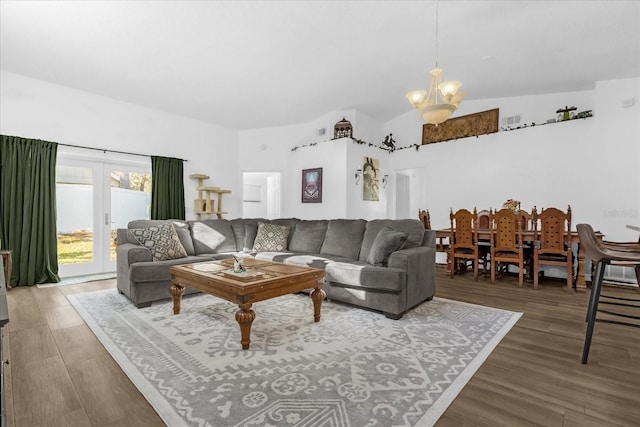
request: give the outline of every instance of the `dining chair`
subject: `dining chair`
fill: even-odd
[[[637,242],[616,242],[604,240],[601,242],[606,246],[612,249],[627,252],[627,251],[636,252],[640,252],[640,235]],[[640,286],[640,264],[636,265],[630,265],[627,263],[619,263],[615,261],[611,261],[611,265],[618,265],[624,267],[629,267],[634,268],[637,282]],[[595,267],[595,263],[592,263],[592,274],[594,273]],[[636,227],[627,225],[627,228],[633,229],[637,229]]]
[[[524,237],[524,233],[533,231],[533,219],[532,214],[522,209],[518,210],[518,215],[521,222],[521,227],[523,234],[523,250],[525,269],[527,273],[525,279],[530,282],[534,281],[531,274],[532,273],[533,255],[533,239]]]
[[[591,225],[587,224],[577,224],[577,230],[580,241],[585,253],[596,265],[595,274],[592,278],[592,288],[586,317],[587,325],[581,361],[582,365],[587,363],[594,330],[595,322],[601,322],[640,328],[640,324],[626,321],[614,320],[618,318],[640,320],[640,316],[630,314],[630,308],[640,309],[640,299],[608,296],[601,293],[606,266],[614,262],[636,267],[640,266],[640,248],[625,251],[617,250],[614,242],[607,244],[600,242]],[[596,317],[598,312],[608,315],[605,319]],[[610,309],[599,308],[600,304],[606,304]],[[624,307],[624,312],[619,311]]]
[[[521,223],[521,228],[523,232],[526,231],[530,231],[533,229],[533,225],[532,214],[524,210],[518,210],[518,215],[520,219]]]
[[[428,210],[420,210],[419,208],[418,215],[418,216],[423,225],[426,230],[430,230],[431,228],[430,215]]]
[[[478,265],[479,261],[478,238],[478,216],[475,207],[472,213],[466,209],[460,209],[455,212],[450,211],[450,225],[449,258],[451,263],[450,270],[450,277],[453,278],[456,270],[468,267],[469,263],[473,263],[474,275],[474,280],[478,281]],[[461,260],[462,264],[458,264]]]
[[[521,288],[524,284],[524,274],[525,270],[523,244],[521,224],[519,214],[511,210],[503,208],[494,212],[490,212],[491,238],[490,242],[491,278],[493,284],[500,269],[506,273],[509,265],[517,264],[518,270],[518,283]]]
[[[541,265],[558,266],[566,268],[567,277],[567,291],[573,291],[573,255],[571,241],[571,208],[569,205],[567,211],[565,212],[553,207],[541,210],[539,214],[534,206],[532,213],[533,228],[534,234],[533,263],[532,273],[533,277],[533,288],[538,290],[539,284],[539,271]]]
[[[491,249],[490,239],[479,238],[478,239],[479,263],[479,267],[482,266],[482,275],[490,274],[490,247]],[[478,211],[478,233],[488,234],[490,231],[490,210],[483,210]]]

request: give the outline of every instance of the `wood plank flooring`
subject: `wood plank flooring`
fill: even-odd
[[[492,283],[483,277],[475,283],[469,273],[451,279],[438,266],[436,295],[440,297],[522,312],[523,316],[498,346],[439,420],[436,426],[640,426],[640,329],[597,323],[588,365],[579,364],[584,336],[586,307],[589,294],[567,294],[562,281],[548,279],[541,281],[541,289],[518,288],[516,278],[507,276]],[[10,321],[3,334],[5,356],[10,362],[5,366],[8,427],[63,426],[164,426],[163,422],[102,346],[66,299],[65,295],[115,287],[115,279],[89,283],[46,288],[20,287],[8,292]],[[638,289],[607,288],[608,293],[640,297]]]

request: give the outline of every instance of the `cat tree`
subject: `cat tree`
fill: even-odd
[[[188,177],[198,180],[197,190],[198,192],[198,198],[194,202],[194,212],[198,220],[205,219],[211,219],[214,213],[218,219],[222,219],[222,215],[228,213],[223,211],[222,210],[222,195],[231,193],[231,190],[222,189],[219,187],[205,186],[203,182],[211,177],[203,174],[192,174]],[[215,210],[215,199],[217,197],[217,210]],[[212,194],[215,195],[213,199]]]

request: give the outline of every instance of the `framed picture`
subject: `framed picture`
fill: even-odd
[[[379,164],[379,160],[369,157],[364,157],[362,169],[363,177],[363,200],[368,201],[379,201],[379,172],[380,168]]]
[[[312,169],[306,169],[302,171],[302,203],[322,203],[322,168],[314,168]]]

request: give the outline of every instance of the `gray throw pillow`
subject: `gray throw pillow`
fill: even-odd
[[[248,253],[252,253],[254,244],[257,234],[258,228],[258,224],[245,224],[245,236],[243,246],[243,252]]]
[[[375,239],[367,259],[367,263],[376,266],[386,266],[391,253],[402,248],[405,244],[408,237],[408,233],[396,231],[388,227],[385,227],[380,230]]]
[[[182,258],[187,256],[186,251],[181,243],[173,224],[169,223],[164,223],[141,229],[130,229],[129,231],[136,241],[151,251],[153,261],[159,261]]]
[[[287,250],[287,243],[290,230],[290,226],[282,226],[274,224],[270,224],[259,222],[257,230],[257,234],[253,246],[253,252],[279,252]]]

